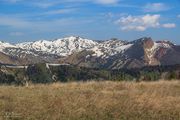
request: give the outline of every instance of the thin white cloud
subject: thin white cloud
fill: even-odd
[[[4,2],[12,3],[16,3],[21,1],[23,0],[1,0]]]
[[[29,27],[30,26],[30,22],[27,21],[21,18],[16,17],[7,15],[8,16],[4,15],[0,15],[0,26],[8,26],[16,28],[18,27],[19,28]]]
[[[180,14],[176,16],[178,17],[179,18],[180,18]]]
[[[163,24],[162,27],[167,28],[175,28],[176,26],[176,24],[174,23],[165,23],[167,24]]]
[[[55,5],[51,3],[42,3],[38,2],[40,3],[33,3],[33,5],[41,8],[47,8]]]
[[[156,28],[160,26],[159,19],[160,19],[160,15],[159,14],[153,15],[146,14],[148,15],[140,16],[132,16],[130,15],[126,17],[122,17],[115,22],[115,23],[120,25],[122,31],[123,30],[131,30],[140,31],[144,31],[149,28]]]
[[[9,35],[14,36],[23,36],[25,34],[21,32],[12,32],[10,33],[9,34]]]
[[[28,5],[31,5],[42,8],[46,8],[62,4],[72,4],[87,3],[92,3],[106,5],[111,5],[118,4],[120,0],[55,0],[57,1],[53,0],[55,1],[47,0],[42,0],[40,1],[36,0],[38,1],[34,0],[29,1],[23,0],[2,0],[5,2],[12,3],[16,3],[21,2],[28,3]]]
[[[108,5],[111,4],[116,4],[120,1],[118,0],[94,0],[96,3]]]
[[[150,3],[146,4],[143,8],[143,11],[146,12],[156,12],[165,11],[170,9],[170,7],[163,3]]]
[[[58,18],[49,20],[42,20],[36,19],[38,20],[32,20],[25,18],[12,15],[4,15],[0,14],[0,27],[3,26],[10,28],[10,29],[15,31],[24,30],[36,32],[42,32],[40,31],[48,32],[46,31],[52,32],[56,32],[62,30],[69,30],[75,27],[77,27],[83,25],[88,24],[88,25],[94,21],[89,19],[79,18],[77,19],[72,17],[64,18]],[[11,35],[18,35],[15,33],[11,33]]]
[[[75,12],[77,9],[73,8],[69,8],[65,9],[62,9],[49,11],[42,14],[48,15],[52,15],[61,14],[66,14]]]

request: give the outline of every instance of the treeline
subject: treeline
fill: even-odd
[[[154,81],[162,79],[169,80],[176,79],[180,79],[180,65],[175,65],[173,66],[162,66],[146,67],[139,69],[125,69],[111,70],[101,69],[95,68],[97,69],[87,68],[74,66],[70,66],[52,67],[51,69],[52,73],[55,73],[57,80],[64,81],[62,82],[74,81],[78,81],[97,80],[103,80],[122,81],[133,81],[131,80],[138,81]]]
[[[180,79],[180,65],[166,66],[162,66],[146,67],[139,69],[128,69],[110,70],[94,68],[89,68],[74,66],[66,66],[68,65],[60,66],[52,66],[48,68],[45,64],[34,64],[36,65],[31,65],[26,69],[21,69],[9,68],[1,67],[0,72],[0,84],[8,84],[25,85],[31,83],[35,84],[38,83],[44,83],[44,84],[56,82],[61,82],[82,81],[88,81],[92,80],[101,81],[105,80],[120,81],[154,81],[162,79],[169,80],[176,79]]]

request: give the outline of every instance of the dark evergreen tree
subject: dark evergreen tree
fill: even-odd
[[[48,68],[47,69],[45,64],[36,64],[34,65],[30,65],[27,69],[27,75],[28,75],[30,80],[34,83],[49,83],[53,82],[51,73],[50,72]]]

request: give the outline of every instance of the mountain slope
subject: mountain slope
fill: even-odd
[[[5,54],[1,52],[0,53],[0,64],[10,64],[19,65],[22,63],[20,62],[24,62],[22,60],[17,57],[10,56]]]
[[[85,66],[92,67],[95,65],[97,67],[107,68],[111,69],[130,68],[140,68],[146,66],[163,65],[167,65],[180,64],[179,57],[175,57],[180,55],[179,48],[173,44],[167,41],[159,41],[155,42],[150,38],[145,38],[147,37],[130,42],[126,42],[118,41],[114,42],[115,41],[108,41],[102,42],[97,46],[94,47],[90,49],[88,49],[82,52],[76,53],[66,57],[66,59],[63,59],[63,62],[67,62],[67,63]],[[119,44],[113,44],[117,42]],[[122,43],[120,45],[118,42]],[[108,45],[105,44],[108,43]],[[174,57],[169,57],[172,56]]]
[[[114,39],[103,41],[95,41],[78,37],[70,36],[72,37],[68,37],[51,41],[43,40],[33,42],[29,42],[21,43],[13,45],[5,42],[0,42],[0,62],[8,64],[30,64],[46,62],[51,63],[65,63],[88,67],[106,68],[110,69],[131,68],[140,68],[145,66],[164,65],[169,65],[180,64],[180,46],[175,45],[168,41],[154,41],[150,38],[146,37],[135,40],[131,42]]]

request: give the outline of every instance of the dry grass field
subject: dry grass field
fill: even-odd
[[[76,83],[69,83],[65,84],[59,83],[48,85],[32,85],[28,87],[4,86],[0,86],[0,119],[3,120],[69,120],[180,120],[180,81],[160,81],[158,82],[141,82],[137,83],[133,82],[98,82]]]

